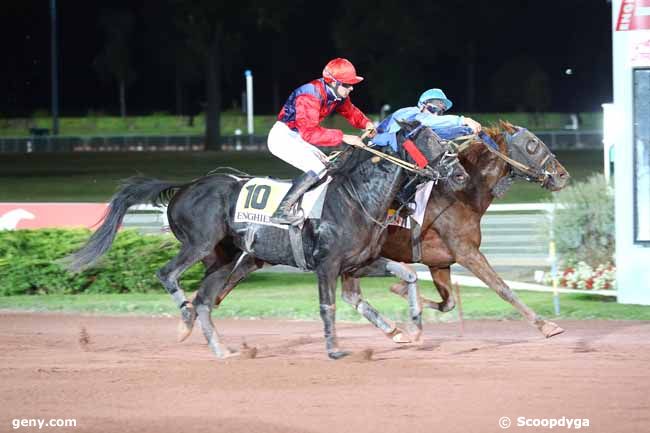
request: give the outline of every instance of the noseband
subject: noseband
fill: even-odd
[[[557,167],[555,155],[547,149],[547,153],[537,167],[532,167],[525,163],[520,162],[500,152],[497,145],[487,133],[481,132],[478,136],[486,143],[488,150],[504,161],[511,167],[511,176],[524,179],[530,182],[538,183],[543,186],[547,183],[549,179],[557,174]],[[518,153],[524,155],[513,143],[519,134],[528,130],[524,128],[521,128],[513,134],[506,132],[502,133],[505,137],[507,147],[510,154],[516,149]],[[548,169],[551,164],[552,168]]]

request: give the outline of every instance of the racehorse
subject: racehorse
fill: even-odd
[[[175,184],[147,178],[130,178],[112,199],[104,222],[81,250],[68,257],[68,269],[79,270],[91,264],[110,248],[118,228],[129,206],[149,202],[156,204],[169,200],[167,212],[171,231],[181,243],[179,254],[157,272],[159,279],[180,308],[183,322],[190,331],[197,315],[210,348],[217,357],[223,358],[232,354],[220,340],[211,319],[211,312],[216,300],[221,299],[243,278],[266,263],[297,266],[288,229],[279,227],[234,222],[234,213],[238,196],[246,180],[230,175],[209,175],[185,184]],[[398,192],[412,175],[401,166],[384,159],[376,160],[363,150],[352,148],[332,170],[332,180],[328,187],[320,220],[306,220],[301,230],[306,269],[314,270],[318,278],[320,314],[323,321],[327,355],[335,360],[350,353],[338,349],[335,326],[335,290],[338,276],[347,274],[376,260],[386,237],[386,221],[389,207]],[[406,160],[426,160],[426,166],[416,171],[416,180],[441,179],[452,190],[459,190],[467,181],[467,174],[449,148],[430,130],[415,123],[403,123],[399,135],[397,152],[387,146],[386,154]],[[179,276],[192,265],[201,260],[207,269],[195,298],[190,304],[178,283]],[[401,266],[393,264],[387,269],[398,276],[402,274]]]
[[[448,194],[432,193],[427,203],[419,241],[421,245],[421,258],[419,262],[428,266],[434,283],[441,297],[441,303],[423,298],[419,300],[424,306],[444,312],[451,311],[455,305],[451,290],[450,266],[457,262],[473,273],[501,297],[512,305],[547,338],[565,332],[558,325],[542,318],[520,300],[494,270],[480,251],[481,237],[480,221],[495,197],[501,197],[515,178],[522,178],[530,182],[534,182],[551,191],[558,191],[565,187],[570,178],[569,174],[543,142],[530,131],[502,121],[498,126],[486,130],[492,141],[498,143],[498,150],[490,148],[481,142],[476,141],[458,155],[461,163],[470,175],[470,180],[463,190]],[[387,241],[383,244],[381,256],[392,260],[409,263],[414,262],[411,231],[391,224]],[[343,299],[355,299],[360,293],[359,283],[353,278],[343,279]],[[380,260],[375,264],[358,271],[355,276],[378,273],[384,263]],[[405,283],[399,283],[391,287],[391,291],[408,299]]]

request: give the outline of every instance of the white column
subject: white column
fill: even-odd
[[[247,124],[248,134],[252,136],[254,132],[253,115],[253,78],[251,70],[245,70],[244,74],[246,79],[246,100]]]

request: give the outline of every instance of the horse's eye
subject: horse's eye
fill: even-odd
[[[539,148],[539,144],[536,140],[532,140],[528,142],[526,146],[526,149],[529,154],[533,154],[537,152]]]

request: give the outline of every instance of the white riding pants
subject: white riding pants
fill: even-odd
[[[277,121],[269,132],[267,142],[269,150],[272,154],[304,172],[312,171],[322,177],[327,173],[324,171],[327,160],[327,156],[316,147],[303,140],[298,132],[293,131],[283,122]]]

